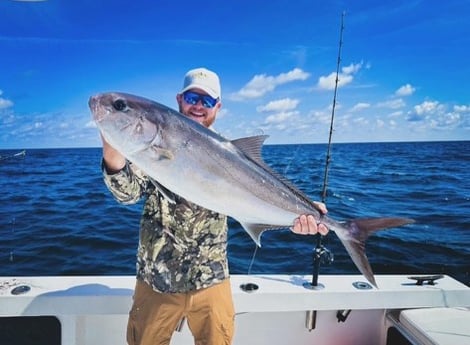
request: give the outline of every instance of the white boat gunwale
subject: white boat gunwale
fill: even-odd
[[[387,328],[399,325],[390,317],[404,310],[419,308],[470,308],[470,288],[448,276],[444,276],[433,284],[417,285],[405,275],[375,275],[379,288],[361,290],[354,286],[355,281],[367,284],[362,275],[320,275],[319,282],[324,288],[312,290],[303,286],[310,282],[311,276],[295,275],[231,275],[233,297],[236,311],[236,329],[234,344],[283,344],[288,343],[311,344],[321,339],[322,344],[376,344],[387,345]],[[127,318],[131,306],[135,280],[135,276],[65,276],[57,277],[45,276],[41,277],[0,277],[0,323],[2,317],[55,316],[60,322],[63,345],[108,344],[124,343]],[[188,327],[183,327],[182,332],[176,332],[171,344],[187,344],[192,342]],[[310,332],[306,326],[306,313],[316,311],[316,328]],[[336,316],[338,310],[353,310],[344,323],[339,323]],[[257,284],[258,288],[255,292],[245,292],[239,286],[247,283]],[[19,290],[19,295],[11,294]]]

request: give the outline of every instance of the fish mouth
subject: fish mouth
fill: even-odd
[[[98,101],[99,95],[91,95],[89,99],[88,104],[91,110],[94,111],[96,108]]]
[[[104,111],[104,107],[102,106],[100,101],[102,98],[101,94],[97,94],[90,97],[88,103],[90,109],[92,113],[93,117],[96,122],[101,122],[104,118],[106,114],[106,111]]]

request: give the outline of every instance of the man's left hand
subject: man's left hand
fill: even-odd
[[[291,229],[294,233],[298,234],[309,235],[314,235],[318,233],[322,235],[326,235],[329,230],[324,224],[317,224],[317,223],[313,215],[308,215],[304,214],[297,217],[294,221],[293,227]],[[325,214],[328,212],[325,204],[319,202],[315,202],[315,205],[320,212],[320,213]]]

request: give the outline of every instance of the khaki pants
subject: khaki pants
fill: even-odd
[[[187,318],[188,325],[194,337],[196,345],[230,345],[233,337],[234,311],[230,284],[230,280],[226,279],[221,283],[199,290],[186,293],[168,294],[155,292],[149,285],[137,279],[134,297],[134,302],[130,312],[127,330],[127,341],[129,345],[168,345],[179,322],[183,317]]]

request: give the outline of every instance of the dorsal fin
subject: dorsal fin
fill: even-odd
[[[315,208],[315,206],[308,196],[299,190],[293,185],[291,181],[279,173],[275,171],[265,163],[262,157],[261,152],[262,146],[264,142],[269,136],[267,135],[259,135],[257,136],[245,137],[236,139],[231,141],[231,143],[244,153],[248,157],[271,174],[275,176],[280,180],[294,193],[305,200],[306,202],[311,204]]]
[[[269,136],[267,135],[259,135],[255,136],[240,138],[231,141],[232,144],[242,151],[245,155],[249,157],[258,163],[264,164],[261,154],[261,149],[264,142]]]

